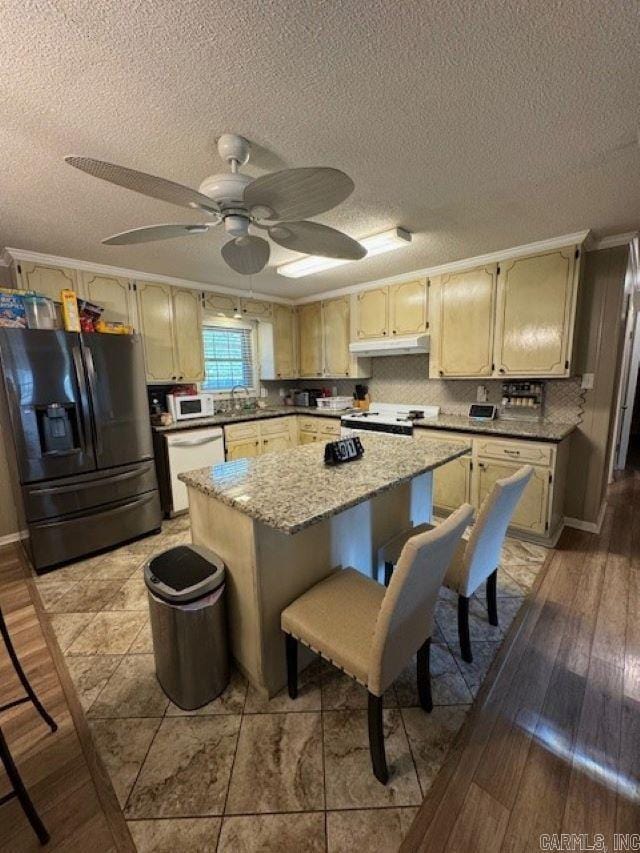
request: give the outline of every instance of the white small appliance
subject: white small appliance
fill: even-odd
[[[172,515],[188,509],[188,495],[186,487],[178,478],[178,474],[225,462],[223,429],[217,428],[185,429],[170,433],[166,435],[169,469],[169,477],[172,499]]]
[[[414,420],[438,417],[440,406],[420,406],[408,404],[377,403],[373,405],[366,411],[349,413],[341,417],[341,435],[346,435],[354,431],[372,431],[408,437],[413,436]]]
[[[215,403],[213,395],[205,393],[194,395],[176,395],[168,394],[166,398],[169,411],[175,421],[213,416],[215,412]]]

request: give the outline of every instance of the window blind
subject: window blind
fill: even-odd
[[[254,387],[254,364],[252,331],[248,328],[233,328],[228,326],[204,325],[203,330],[203,339],[205,366],[205,378],[202,384],[203,390],[214,392],[228,391],[237,385],[243,385],[250,389]]]

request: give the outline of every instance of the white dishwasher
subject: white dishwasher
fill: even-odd
[[[186,510],[188,506],[188,495],[186,486],[178,478],[178,474],[225,462],[223,429],[219,428],[201,428],[190,430],[184,429],[166,435],[169,469],[169,478],[172,497],[172,514]]]

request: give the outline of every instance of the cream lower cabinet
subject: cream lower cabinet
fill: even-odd
[[[202,339],[201,302],[201,292],[178,288],[157,282],[137,282],[137,300],[139,323],[144,342],[147,381],[152,382],[169,382],[174,381],[193,382],[202,380],[204,376],[204,363]]]
[[[272,452],[278,452],[286,450],[297,445],[297,426],[295,417],[284,416],[286,417],[264,420],[259,422],[259,426],[261,445],[260,443],[261,454]]]
[[[308,416],[298,416],[298,444],[305,444],[319,442],[326,442],[335,440],[340,437],[341,426],[339,418],[328,418]]]
[[[533,475],[525,490],[512,519],[509,530],[512,535],[530,538],[543,544],[553,544],[562,527],[565,480],[569,448],[568,440],[552,443],[452,433],[446,431],[417,429],[414,434],[417,438],[443,440],[472,446],[472,452],[434,470],[434,492],[433,501],[435,513],[445,515],[454,510],[464,502],[468,502],[478,509],[498,479],[510,476],[527,463],[533,466]]]
[[[242,458],[255,457],[266,453],[284,451],[298,444],[297,424],[295,416],[284,416],[279,418],[274,418],[231,424],[224,427],[226,454],[227,461]]]

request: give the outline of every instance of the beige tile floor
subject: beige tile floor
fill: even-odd
[[[498,584],[500,628],[488,625],[483,592],[472,601],[471,617],[474,663],[462,663],[457,647],[456,598],[444,589],[438,603],[432,659],[433,713],[427,716],[418,705],[414,666],[408,668],[386,694],[384,718],[387,754],[392,778],[385,788],[372,775],[368,750],[365,690],[320,659],[301,674],[299,699],[291,701],[285,692],[267,702],[236,672],[222,696],[196,712],[184,712],[168,700],[156,681],[142,566],[150,554],[191,540],[188,516],[166,522],[161,533],[104,555],[65,567],[35,580],[41,596],[135,843],[141,853],[165,851],[279,851],[395,851],[442,764],[508,628],[528,592],[547,553],[544,548],[512,540],[506,541]]]

